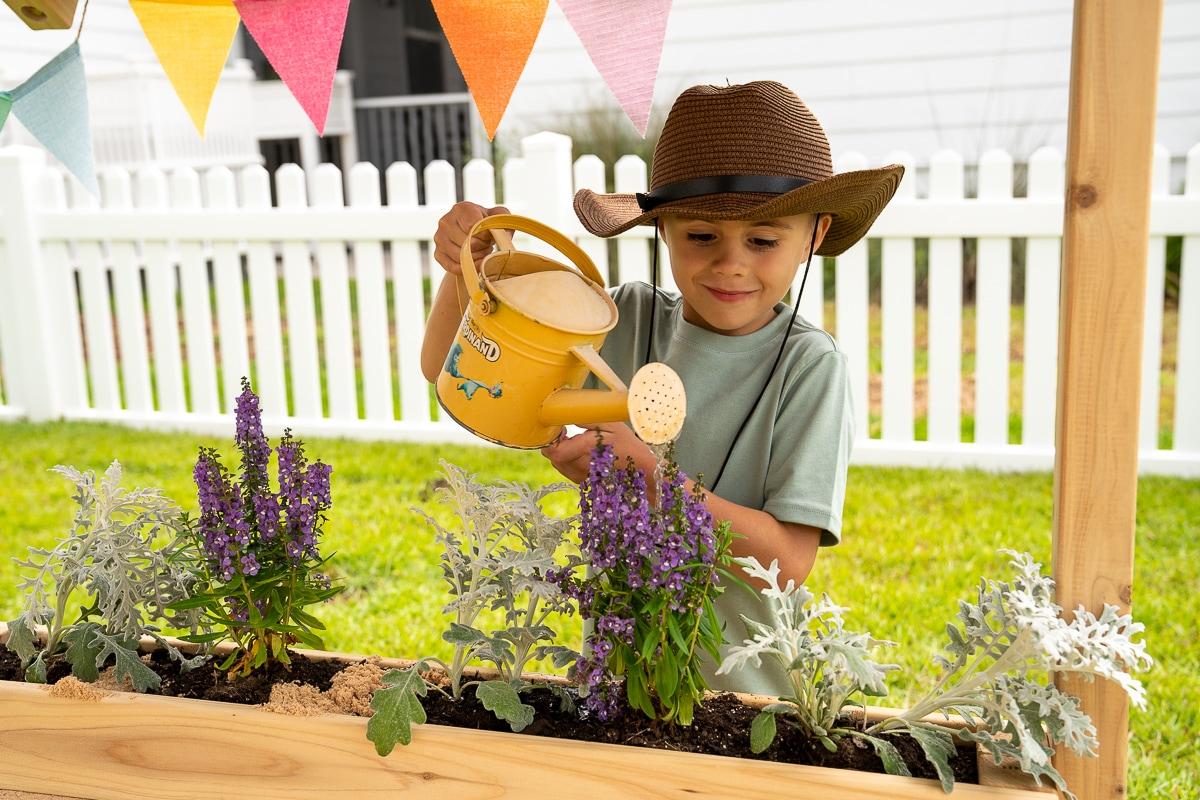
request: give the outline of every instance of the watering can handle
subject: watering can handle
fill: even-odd
[[[471,252],[471,240],[482,231],[501,231],[510,229],[530,234],[554,247],[569,259],[583,276],[602,287],[606,286],[605,281],[585,252],[567,237],[551,228],[530,218],[511,214],[498,214],[482,218],[473,226],[464,240],[461,251],[462,273],[473,303],[480,291],[480,281]],[[511,239],[500,244],[505,249],[512,249]],[[496,237],[498,241],[506,237]]]

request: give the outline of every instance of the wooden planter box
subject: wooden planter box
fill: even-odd
[[[936,781],[771,762],[430,725],[415,726],[412,743],[380,758],[365,735],[367,718],[330,714],[312,717],[286,716],[238,704],[117,692],[95,701],[54,698],[43,685],[0,681],[0,788],[102,800],[193,800],[198,797],[254,797],[263,800],[323,800],[330,796],[380,799],[401,796],[449,798],[524,797],[551,787],[555,795],[569,797],[702,797],[777,798],[787,796],[932,800],[946,797]],[[981,785],[957,785],[953,797],[965,800],[1042,800],[1046,797],[1022,773],[996,768],[980,757]],[[364,656],[299,650],[309,658],[359,661]],[[759,706],[770,699],[745,695],[744,702]],[[407,666],[410,662],[384,659],[384,668]],[[888,715],[887,709],[869,709],[869,719]],[[0,624],[0,643],[8,634]]]

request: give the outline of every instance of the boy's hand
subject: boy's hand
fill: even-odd
[[[434,258],[449,274],[462,275],[460,259],[462,244],[473,225],[486,216],[511,213],[505,206],[499,206],[488,209],[467,200],[455,204],[445,215],[440,218],[433,240],[435,246]],[[471,247],[472,255],[477,265],[493,250],[494,242],[489,231],[485,231],[474,238]]]
[[[587,477],[592,452],[596,446],[601,434],[605,443],[613,447],[617,465],[624,466],[627,457],[632,457],[636,466],[646,474],[648,483],[653,482],[653,472],[658,462],[648,446],[636,436],[626,423],[599,423],[586,426],[587,430],[574,436],[564,436],[549,446],[542,448],[541,452],[564,477],[578,484]]]

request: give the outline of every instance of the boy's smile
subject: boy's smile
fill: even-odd
[[[774,306],[786,295],[799,268],[807,257],[812,233],[814,214],[799,215],[756,221],[711,221],[667,216],[663,220],[663,233],[670,253],[671,269],[684,301],[683,314],[686,321],[709,330],[726,335],[744,335],[762,328],[775,317]],[[832,218],[823,214],[818,227],[816,243],[818,248]]]

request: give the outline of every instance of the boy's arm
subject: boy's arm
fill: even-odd
[[[468,201],[457,202],[441,219],[433,238],[433,259],[447,273],[433,302],[426,324],[421,353],[421,367],[424,377],[431,383],[435,383],[464,312],[468,295],[460,264],[462,243],[475,223],[487,216],[508,212],[507,207],[499,206],[488,209]],[[472,255],[477,266],[493,250],[493,242],[490,232],[484,232],[471,243]]]

